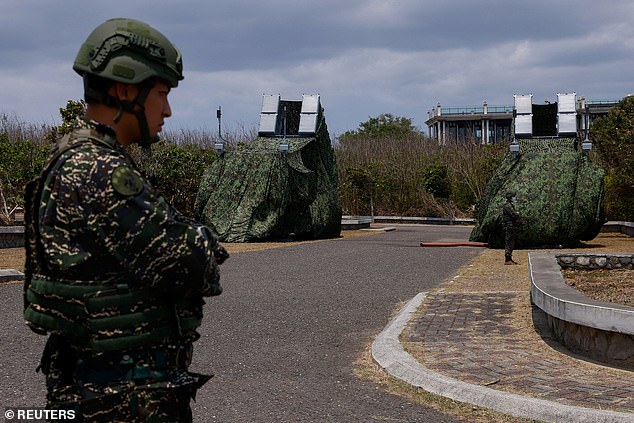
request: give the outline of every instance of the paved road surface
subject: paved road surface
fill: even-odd
[[[235,254],[223,267],[223,296],[210,299],[201,331],[203,337],[196,343],[193,370],[204,372],[211,370],[217,375],[199,392],[194,409],[195,422],[454,422],[452,418],[388,393],[382,387],[353,375],[354,362],[388,322],[390,315],[403,302],[451,277],[459,266],[469,261],[480,250],[466,247],[440,248],[421,248],[419,241],[467,240],[470,228],[439,226],[402,226],[395,231],[363,237],[314,243],[263,251]],[[33,372],[42,349],[43,338],[29,332],[21,322],[21,285],[1,285],[0,305],[4,324],[0,330],[3,342],[1,397],[5,406],[41,406],[44,393],[41,376]]]

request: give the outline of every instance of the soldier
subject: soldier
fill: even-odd
[[[74,409],[81,421],[191,421],[190,401],[198,390],[211,376],[189,372],[194,341],[200,337],[196,330],[200,326],[205,297],[221,294],[218,266],[229,256],[209,229],[181,215],[144,178],[124,148],[134,143],[147,146],[156,141],[165,119],[172,116],[167,94],[183,79],[181,55],[177,48],[158,31],[144,23],[129,19],[112,19],[98,26],[80,48],[73,67],[83,78],[87,112],[71,133],[58,140],[41,175],[27,186],[25,301],[25,320],[34,331],[49,335],[39,367],[46,377],[48,409]]]
[[[519,264],[512,259],[512,258],[516,237],[516,226],[520,217],[513,204],[516,200],[516,192],[508,192],[506,195],[506,202],[502,209],[502,213],[505,241],[505,265],[512,265]]]

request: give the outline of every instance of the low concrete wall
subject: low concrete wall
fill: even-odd
[[[0,227],[0,248],[15,248],[24,246],[24,226],[8,226],[6,227]]]
[[[547,314],[549,324],[555,336],[565,345],[572,350],[597,360],[604,361],[634,360],[634,308],[622,305],[593,300],[565,283],[560,266],[588,269],[605,268],[632,268],[634,261],[634,255],[574,253],[529,253],[529,269],[531,281],[531,301]]]
[[[371,218],[367,217],[357,217],[343,216],[341,223],[341,230],[350,230],[363,229],[370,228],[372,222]]]
[[[607,269],[618,269],[622,268],[627,269],[634,269],[634,254],[609,254],[567,253],[561,253],[556,255],[557,262],[561,268],[572,268],[588,270]]]
[[[634,222],[612,221],[608,221],[602,226],[601,232],[619,232],[627,235],[634,238]]]
[[[427,217],[405,216],[375,216],[373,222],[377,223],[424,224],[457,225],[473,225],[476,223],[475,219],[469,218],[457,218],[453,219],[447,218]],[[600,232],[613,232],[622,233],[634,237],[634,222],[608,221],[603,226]],[[372,220],[372,216],[343,216],[343,220]]]
[[[475,219],[465,218],[456,218],[452,219],[448,218],[426,217],[405,216],[375,216],[373,219],[374,223],[408,224],[424,224],[447,225],[475,225]],[[371,216],[343,216],[344,220],[372,220]]]
[[[24,274],[21,272],[14,269],[0,269],[0,283],[5,282],[17,281],[21,281],[24,280]]]

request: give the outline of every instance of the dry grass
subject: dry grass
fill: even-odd
[[[634,270],[629,269],[593,270],[571,269],[566,269],[563,272],[566,283],[572,287],[580,291],[590,298],[600,301],[603,301],[631,306],[634,302]]]
[[[563,272],[567,283],[582,292],[587,296],[596,300],[629,305],[634,304],[634,270],[621,269],[588,271],[570,269]],[[621,234],[602,234],[597,238],[583,245],[581,249],[575,251],[629,253],[634,253],[634,239]]]
[[[520,264],[516,266],[504,265],[504,250],[486,249],[469,264],[460,269],[454,279],[443,286],[444,290],[450,292],[490,292],[513,291],[528,291],[530,287],[530,279],[528,273],[528,253],[546,251],[534,249],[528,250],[515,250],[513,257]],[[582,243],[578,248],[570,249],[564,251],[583,252],[613,252],[617,253],[634,252],[634,239],[623,234],[611,233],[604,233],[588,243]],[[565,250],[564,249],[554,251],[561,252]]]
[[[0,251],[0,269],[14,269],[20,271],[24,270],[25,257],[25,253],[24,248],[2,248]]]

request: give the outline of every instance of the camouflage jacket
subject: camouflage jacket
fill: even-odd
[[[520,217],[513,204],[507,201],[502,208],[502,217],[503,225],[507,227],[511,227],[518,222]]]
[[[59,281],[73,281],[69,285],[86,284],[119,284],[123,281],[133,289],[140,289],[164,302],[176,303],[184,299],[194,300],[197,310],[184,312],[202,315],[202,297],[221,294],[218,266],[228,255],[207,228],[185,217],[167,203],[140,173],[131,157],[118,143],[111,128],[91,122],[82,121],[75,130],[58,141],[51,154],[51,160],[40,177],[27,187],[27,257],[25,276],[25,293],[29,294],[29,282],[36,279]],[[25,297],[25,306],[41,310],[45,307]]]

